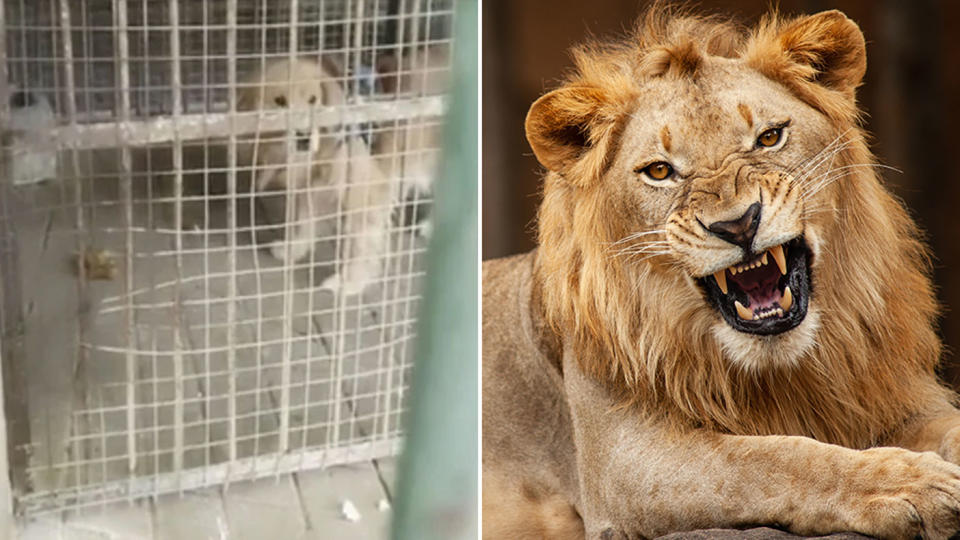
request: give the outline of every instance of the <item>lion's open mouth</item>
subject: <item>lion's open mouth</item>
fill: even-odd
[[[799,325],[806,316],[810,293],[809,251],[801,236],[788,242],[770,249],[758,255],[752,255],[735,265],[698,280],[710,300],[730,326],[739,331],[762,335],[780,334]]]

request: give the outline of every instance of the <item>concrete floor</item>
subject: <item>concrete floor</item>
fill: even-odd
[[[297,265],[283,264],[266,252],[250,198],[238,202],[236,222],[247,230],[230,239],[226,201],[204,201],[201,196],[183,203],[183,228],[172,227],[169,178],[148,174],[132,183],[132,212],[123,194],[122,179],[112,176],[32,186],[22,191],[17,226],[24,312],[23,404],[30,440],[14,441],[24,453],[13,457],[27,472],[19,481],[30,486],[24,498],[29,514],[48,512],[21,524],[25,538],[381,538],[390,514],[377,509],[380,499],[388,500],[393,459],[372,460],[385,452],[363,454],[365,446],[399,438],[411,364],[425,242],[400,226],[393,232],[385,277],[358,297],[343,301],[316,286],[334,269],[335,243],[319,242],[312,259]],[[169,490],[169,479],[197,478],[212,467],[231,467],[230,456],[250,460],[294,455],[311,451],[324,464],[359,463],[238,482],[224,490],[204,478],[183,494],[152,496]],[[117,271],[107,279],[79,282],[76,267],[78,241],[110,253]],[[357,524],[339,519],[338,500],[349,494],[363,517]],[[87,508],[58,512],[60,501],[85,495]],[[126,504],[126,488],[144,485],[145,502]],[[362,448],[350,458],[324,459],[324,451]],[[75,200],[85,200],[84,227],[79,229]],[[146,169],[164,170],[155,159]]]
[[[134,503],[116,503],[104,507],[44,516],[20,522],[20,540],[300,540],[373,540],[388,538],[394,476],[394,458],[387,458],[370,462],[232,484],[228,489],[206,489],[178,495],[173,494]],[[353,522],[344,518],[341,509],[344,501],[350,501],[359,513],[359,519]]]

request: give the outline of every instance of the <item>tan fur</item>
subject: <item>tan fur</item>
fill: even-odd
[[[886,445],[933,451],[956,462],[960,417],[933,372],[941,351],[934,329],[937,306],[929,278],[929,257],[914,223],[881,183],[860,127],[854,93],[865,71],[864,38],[855,24],[837,11],[789,20],[772,14],[748,33],[727,22],[656,7],[624,41],[587,45],[574,50],[575,69],[561,87],[538,99],[529,112],[526,127],[531,148],[548,171],[539,217],[540,249],[523,260],[488,263],[484,277],[484,473],[523,482],[532,475],[553,486],[583,517],[587,536],[596,537],[608,528],[627,535],[651,535],[697,527],[778,524],[801,534],[852,530],[891,538],[922,532],[938,539],[959,529],[960,470],[937,457],[900,450],[851,450]],[[764,204],[754,247],[758,252],[803,234],[812,252],[813,291],[808,314],[798,327],[772,337],[737,332],[718,315],[693,281],[738,262],[743,252],[711,235],[699,224],[736,218],[757,199]],[[541,417],[555,433],[570,429],[576,450],[576,481],[521,458],[539,444],[517,427],[529,417]],[[556,365],[562,397],[544,398],[573,419],[554,419],[545,405],[526,405],[549,384],[502,374]],[[636,171],[652,161],[671,161],[678,177],[655,183]],[[759,150],[752,146],[761,131],[788,120],[782,146]],[[524,317],[545,320],[540,334],[523,337]],[[520,301],[520,320],[511,320],[502,305]],[[560,341],[561,353],[542,347]]]
[[[482,513],[492,518],[484,521],[483,536],[484,540],[499,540],[503,539],[520,540],[574,540],[584,537],[583,525],[581,519],[565,499],[555,494],[542,494],[529,485],[518,486],[509,479],[500,478],[495,474],[486,474],[482,479],[483,502]]]
[[[664,148],[667,152],[671,152],[671,137],[669,127],[665,126],[660,131],[661,142]]]
[[[748,127],[753,127],[753,118],[752,113],[749,107],[742,103],[738,104],[738,110],[746,123]]]

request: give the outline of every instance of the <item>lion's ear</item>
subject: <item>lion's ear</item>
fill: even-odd
[[[549,170],[563,173],[570,169],[595,142],[591,132],[598,120],[598,116],[605,99],[603,92],[597,88],[585,86],[566,86],[553,91],[539,98],[531,107],[527,115],[525,125],[527,139],[540,163]]]
[[[782,23],[772,19],[761,25],[749,44],[745,55],[750,63],[763,73],[790,86],[806,83],[812,83],[843,94],[852,100],[856,89],[861,82],[866,70],[866,53],[864,37],[857,24],[837,10],[823,12]]]

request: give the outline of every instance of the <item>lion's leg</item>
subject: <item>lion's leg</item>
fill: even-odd
[[[668,532],[717,527],[735,528],[750,525],[778,525],[801,535],[851,531],[887,538],[947,538],[960,529],[960,468],[930,453],[918,453],[898,448],[881,448],[859,451],[792,436],[736,436],[695,429],[681,431],[654,421],[644,422],[633,409],[616,408],[617,403],[601,385],[585,376],[572,358],[564,359],[564,379],[573,419],[581,493],[581,512],[588,538],[635,536],[655,537]]]
[[[573,506],[557,493],[542,493],[528,487],[524,488],[516,482],[516,478],[505,477],[494,470],[484,467],[482,475],[482,496],[483,540],[513,539],[520,540],[580,540],[584,538],[583,522]]]
[[[944,409],[937,414],[932,414],[916,420],[909,425],[899,434],[890,440],[889,444],[917,451],[931,451],[937,453],[946,460],[960,465],[960,411],[944,402]]]

